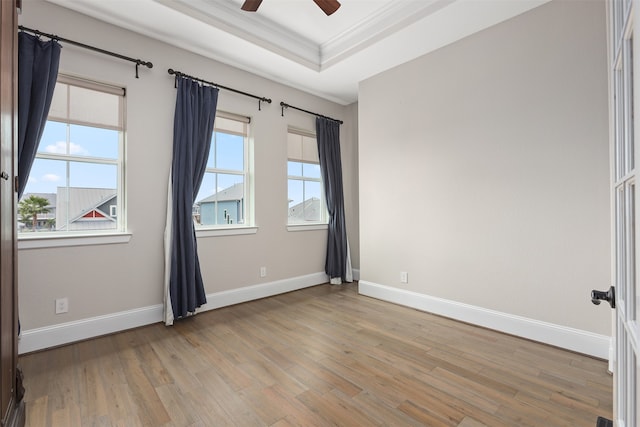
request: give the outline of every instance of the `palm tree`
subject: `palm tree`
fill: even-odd
[[[33,194],[19,202],[18,207],[18,212],[21,217],[21,220],[26,224],[30,219],[32,223],[32,228],[35,232],[37,225],[37,218],[38,214],[50,213],[49,203],[48,199]]]

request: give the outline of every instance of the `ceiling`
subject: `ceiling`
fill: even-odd
[[[345,105],[356,101],[360,81],[420,56],[543,4],[550,0],[340,0],[342,6],[332,16],[326,16],[312,0],[264,0],[257,13],[240,10],[243,0],[45,0],[50,2],[239,68]]]

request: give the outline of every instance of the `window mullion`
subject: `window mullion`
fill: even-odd
[[[118,160],[111,159],[105,158],[93,158],[83,157],[68,155],[55,154],[49,153],[38,153],[35,157],[39,159],[50,160],[54,160],[74,162],[85,163],[90,163],[112,165],[118,165]]]
[[[124,130],[123,126],[113,126],[102,124],[93,123],[88,121],[75,120],[71,119],[53,116],[49,116],[46,121],[50,121],[59,123],[63,123],[69,125],[75,125],[95,128],[102,129],[120,131]]]

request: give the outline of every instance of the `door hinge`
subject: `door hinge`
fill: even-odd
[[[14,179],[14,190],[17,194],[19,190],[19,177],[16,175]]]

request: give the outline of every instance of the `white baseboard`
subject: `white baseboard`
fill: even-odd
[[[23,354],[100,336],[163,321],[163,304],[156,305],[130,310],[59,324],[27,330],[23,330],[19,339],[19,354]],[[198,311],[205,311],[284,293],[328,282],[327,274],[323,273],[315,273],[307,275],[225,291],[207,294],[207,303]]]
[[[22,331],[18,341],[19,355],[47,348],[54,347],[69,343],[154,323],[162,320],[163,306],[160,304],[151,306],[69,322]]]
[[[207,295],[207,304],[203,305],[198,311],[206,311],[258,299],[276,295],[328,282],[328,276],[324,273],[315,273],[313,274],[275,281],[267,283],[254,285],[237,289],[219,292]]]
[[[615,343],[613,337],[610,340],[609,349],[609,354],[608,352],[609,357],[608,360],[608,373],[613,374],[615,370],[616,356],[615,348]]]
[[[610,337],[572,328],[470,305],[401,289],[386,286],[366,281],[359,281],[359,293],[363,295],[409,307],[514,335],[603,359],[610,359]]]

